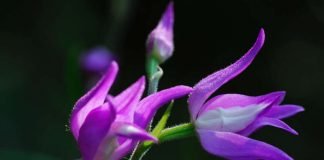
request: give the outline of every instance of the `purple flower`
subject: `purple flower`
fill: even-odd
[[[76,102],[71,115],[70,126],[72,132],[77,142],[83,158],[85,160],[104,160],[108,159],[113,160],[119,159],[128,154],[135,146],[139,140],[148,140],[157,141],[157,139],[145,131],[145,129],[159,107],[171,100],[181,97],[187,94],[192,90],[190,87],[182,86],[176,86],[151,95],[141,100],[141,97],[145,88],[145,78],[142,77],[128,88],[116,96],[108,95],[107,94],[115,79],[118,70],[118,66],[116,62],[112,62],[104,75],[98,83],[87,93]]]
[[[108,50],[104,47],[96,47],[82,54],[80,58],[81,67],[86,71],[96,73],[101,73],[105,72],[109,65],[114,59],[113,54]]]
[[[281,120],[282,119],[291,116],[299,112],[304,111],[302,107],[295,105],[280,105],[285,96],[285,92],[274,92],[264,95],[255,97],[237,94],[225,94],[214,97],[207,101],[211,94],[224,84],[246,69],[253,60],[263,45],[265,37],[264,31],[262,28],[254,45],[246,54],[233,64],[208,76],[195,85],[188,101],[191,115],[202,145],[209,153],[229,159],[246,159],[250,160],[255,159],[280,160],[293,159],[279,149],[266,143],[252,139],[247,137],[257,129],[267,125],[283,129],[293,134],[298,133]]]
[[[168,59],[170,56],[171,58],[174,49],[173,38],[173,34],[174,14],[174,7],[173,2],[170,2],[167,7],[167,8],[164,13],[157,26],[149,35],[147,41],[147,53],[152,55],[157,58],[157,60],[161,63]]]

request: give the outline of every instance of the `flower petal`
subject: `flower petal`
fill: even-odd
[[[257,160],[261,159],[272,160],[292,160],[292,158],[288,155],[279,149],[266,143],[248,138],[234,133],[228,132],[218,132],[207,130],[198,130],[199,138],[200,136],[201,143],[205,150],[212,154],[229,159],[242,160]]]
[[[145,87],[145,77],[143,76],[133,84],[121,93],[115,97],[108,97],[109,100],[111,100],[116,108],[118,114],[117,115],[116,121],[129,122],[133,122],[134,118],[135,111],[136,109],[137,103],[139,103],[141,97],[144,91]]]
[[[275,105],[277,106],[273,106],[269,111],[264,114],[264,116],[268,117],[281,119],[289,117],[294,115],[300,112],[304,111],[304,108],[300,106],[296,105]]]
[[[201,107],[211,94],[224,84],[239,74],[247,68],[260,50],[264,42],[265,36],[264,31],[265,30],[261,29],[258,36],[257,40],[249,51],[237,61],[233,64],[219,71],[215,72],[207,77],[203,79],[197,84],[193,87],[194,89],[190,96],[188,101],[189,103],[189,107],[192,117],[192,119],[196,119],[196,117]]]
[[[118,95],[114,97],[114,104],[115,102],[117,112],[122,111],[126,111],[130,109],[129,107],[132,106],[140,101],[140,100],[145,88],[145,77],[143,76],[140,78],[134,83],[125,90]]]
[[[150,140],[156,142],[158,142],[158,139],[150,134],[145,130],[138,126],[134,124],[129,123],[117,122],[118,123],[114,123],[113,127],[114,129],[114,133],[115,131],[117,135],[129,138],[135,140]]]
[[[111,125],[115,118],[115,113],[114,109],[110,104],[106,103],[101,106],[96,108],[90,112],[84,122],[84,123],[80,129],[78,140],[78,144],[82,154],[82,157],[86,160],[93,160],[95,155],[100,155],[100,153],[98,153],[98,149],[100,145],[104,140],[106,136],[107,136],[110,129]],[[104,148],[108,151],[110,149]]]
[[[79,130],[81,126],[84,122],[87,116],[91,111],[97,107],[101,106],[104,102],[106,98],[108,92],[111,86],[114,81],[117,74],[118,69],[118,65],[117,63],[113,61],[108,68],[105,74],[101,79],[93,88],[77,101],[73,109],[70,120],[70,127],[75,139],[78,139],[79,134]]]
[[[120,160],[128,154],[136,147],[137,141],[135,141],[131,139],[128,139],[124,142],[119,146],[118,146],[112,155],[109,160]]]
[[[174,99],[176,99],[188,94],[188,93],[192,91],[192,87],[183,86],[179,85],[181,86],[178,86],[163,90],[149,96],[143,99],[138,105],[136,109],[134,123],[143,128],[146,128],[148,124],[151,120],[156,112],[160,107]]]
[[[117,142],[118,140],[118,145],[114,150],[112,154],[113,155],[110,155],[109,159],[116,160],[120,159],[127,155],[128,154],[134,149],[136,145],[139,140],[150,140],[156,142],[159,140],[155,137],[146,132],[145,130],[134,124],[130,123],[118,122],[114,122],[111,128],[112,128],[112,132],[116,135],[118,135]],[[110,144],[106,145],[109,147]]]
[[[267,125],[283,129],[284,130],[293,134],[298,135],[297,131],[296,131],[288,125],[282,121],[278,119],[272,118],[262,117],[260,118],[249,126],[243,130],[237,133],[241,135],[247,136],[251,134],[258,129],[262,127]]]
[[[266,106],[274,105],[278,105],[281,103],[284,98],[285,94],[285,92],[281,91],[276,91],[278,92],[274,92],[259,96],[250,96],[239,94],[227,94],[219,95],[209,100],[204,104],[199,113],[199,115],[200,115],[210,110],[213,110],[217,108],[228,108],[240,106],[240,107],[244,107],[254,105],[268,105]]]

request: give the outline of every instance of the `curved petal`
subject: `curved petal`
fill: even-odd
[[[131,152],[135,147],[138,141],[141,140],[150,140],[155,142],[159,141],[155,137],[151,135],[141,128],[133,124],[129,123],[117,122],[115,121],[112,125],[110,131],[109,130],[111,136],[108,135],[105,139],[101,144],[99,148],[100,153],[107,153],[105,154],[98,154],[98,151],[97,152],[96,158],[97,158],[101,160],[107,159],[112,160],[117,160],[121,159]]]
[[[207,101],[201,109],[199,113],[199,115],[200,115],[210,110],[213,110],[217,108],[227,108],[241,106],[239,107],[244,107],[254,105],[258,105],[263,104],[267,106],[274,105],[279,105],[282,101],[284,99],[285,93],[284,91],[276,91],[278,92],[274,92],[267,94],[259,96],[250,96],[239,94],[227,94],[219,95]]]
[[[106,98],[108,92],[111,86],[114,81],[117,74],[118,69],[118,65],[116,62],[112,62],[108,68],[105,74],[101,79],[93,88],[77,101],[72,111],[71,117],[70,120],[70,127],[75,139],[78,139],[79,134],[79,130],[88,115],[91,111],[97,107],[101,106],[104,102]]]
[[[156,112],[160,107],[174,99],[176,99],[188,94],[192,91],[192,87],[182,86],[177,86],[171,88],[160,91],[145,98],[139,103],[136,109],[134,120],[135,124],[143,128],[146,128],[148,124],[151,120]]]
[[[278,106],[273,106],[269,111],[264,114],[264,116],[274,118],[281,119],[289,117],[294,115],[305,110],[304,109],[302,106],[294,105],[276,105]]]
[[[157,138],[153,136],[145,130],[138,126],[134,124],[121,122],[116,122],[118,123],[114,123],[112,128],[113,128],[115,133],[120,136],[126,137],[135,140],[150,140],[156,142],[158,142],[158,140]]]
[[[247,68],[260,50],[264,42],[265,36],[264,31],[265,30],[261,29],[258,36],[257,40],[249,51],[237,61],[233,64],[225,68],[214,73],[203,79],[199,82],[192,88],[194,89],[190,96],[188,101],[189,105],[189,107],[192,117],[192,119],[196,119],[196,117],[201,107],[211,94],[224,84],[239,74]]]
[[[125,90],[113,98],[114,103],[116,106],[117,113],[118,112],[126,112],[131,108],[129,107],[133,106],[139,102],[144,91],[145,87],[145,77],[143,76],[140,78],[134,83]]]
[[[84,123],[80,129],[78,140],[78,144],[82,154],[82,157],[86,160],[90,160],[94,159],[94,156],[100,154],[99,152],[98,154],[98,149],[99,145],[103,142],[106,136],[107,136],[110,129],[111,125],[115,118],[115,114],[116,114],[113,107],[107,103],[106,103],[101,106],[91,111],[88,115],[84,122]]]
[[[279,149],[273,146],[266,143],[248,138],[234,133],[228,132],[218,132],[207,130],[198,130],[199,135],[201,143],[205,150],[212,154],[229,159],[242,160],[257,160],[261,159],[272,160],[292,160],[292,158],[288,155]]]
[[[118,147],[114,152],[110,158],[109,160],[120,160],[132,151],[135,147],[137,143],[138,142],[131,139],[128,139],[119,146]]]
[[[267,125],[279,128],[296,135],[298,135],[297,131],[296,131],[288,125],[282,121],[278,119],[273,118],[261,117],[263,118],[259,118],[258,120],[254,122],[249,126],[243,130],[237,133],[241,135],[247,136],[251,134],[258,129],[262,127]]]

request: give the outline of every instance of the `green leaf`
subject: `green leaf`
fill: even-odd
[[[158,137],[163,129],[164,129],[170,116],[172,108],[173,108],[174,101],[172,100],[168,106],[166,110],[157,124],[153,130],[152,133],[153,136]]]

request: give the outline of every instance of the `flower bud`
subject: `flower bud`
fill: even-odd
[[[164,13],[157,26],[149,35],[147,41],[147,52],[150,56],[151,55],[157,59],[159,63],[162,63],[170,57],[171,57],[174,49],[173,38],[173,33],[174,15],[173,2],[170,2],[167,7],[167,8]]]
[[[95,73],[101,73],[105,72],[105,71],[114,58],[112,53],[104,47],[98,47],[91,49],[82,54],[80,58],[80,61],[82,69],[88,72]]]

